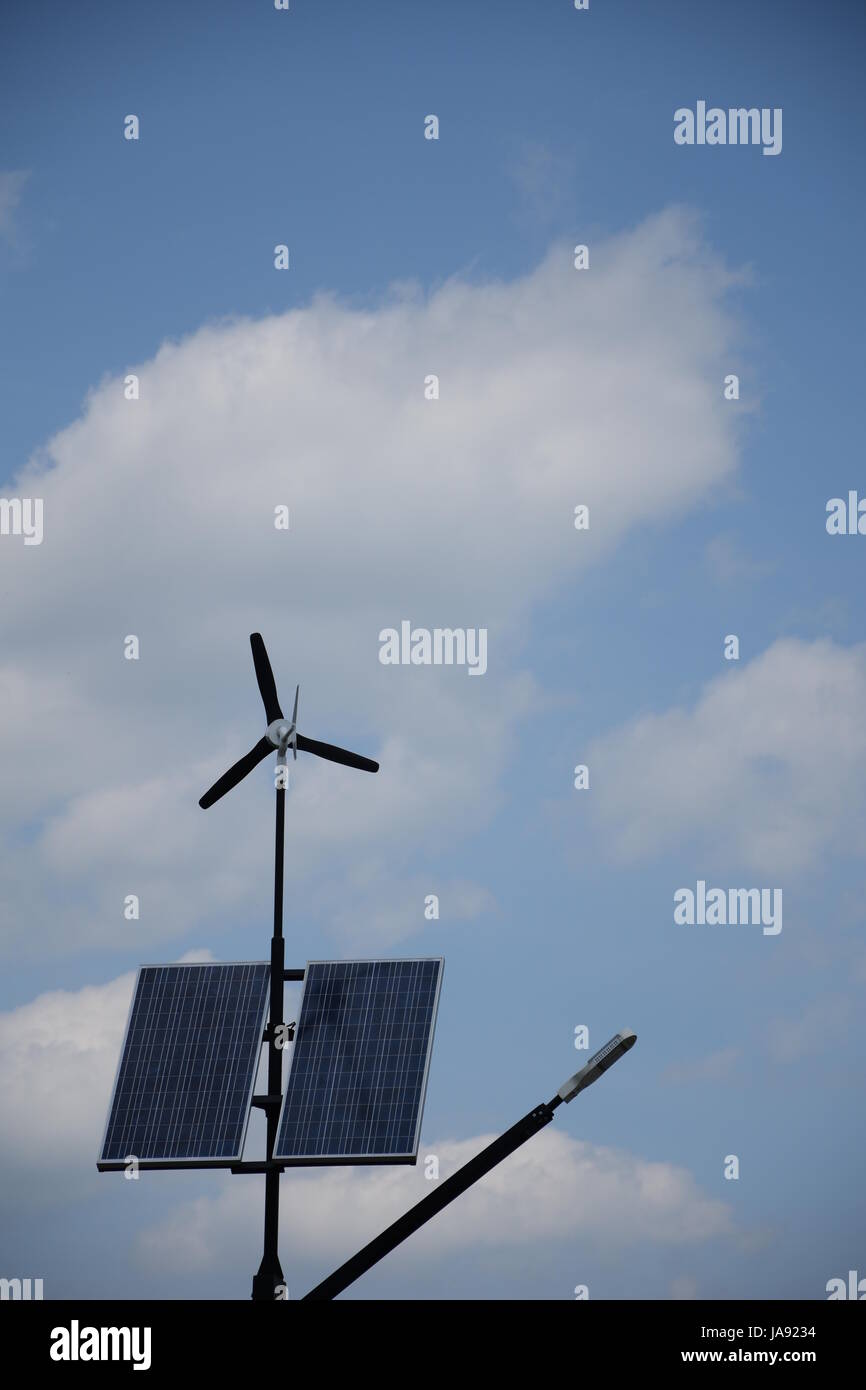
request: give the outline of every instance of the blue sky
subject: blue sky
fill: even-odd
[[[205,818],[196,797],[261,731],[246,634],[262,629],[283,691],[301,681],[301,730],[381,759],[376,786],[325,765],[301,766],[289,809],[288,956],[441,952],[447,962],[423,1134],[446,1167],[512,1122],[577,1068],[573,1027],[588,1023],[593,1047],[627,1024],[640,1036],[628,1058],[533,1142],[538,1154],[357,1286],[367,1296],[568,1297],[580,1282],[596,1297],[823,1297],[827,1280],[864,1264],[862,1069],[853,1041],[866,978],[861,892],[864,806],[862,538],[826,535],[826,500],[865,485],[861,460],[863,15],[850,5],[517,4],[295,4],[287,15],[261,4],[60,8],[7,15],[0,64],[0,475],[5,496],[45,496],[45,543],[0,537],[3,642],[2,1076],[4,1236],[1,1273],[46,1277],[46,1295],[245,1296],[259,1241],[259,1180],[160,1174],[131,1185],[93,1168],[133,966],[193,951],[259,959],[267,952],[272,811],[267,766]],[[301,1292],[419,1195],[419,1173],[310,1174],[284,1180],[283,1264]],[[376,634],[406,617],[424,626],[489,626],[489,673],[381,667]],[[784,929],[675,927],[673,892],[702,878],[719,886],[782,886]],[[675,146],[672,113],[695,103],[783,108],[783,151]],[[292,532],[276,539],[266,515],[281,500],[292,505]],[[591,498],[593,523],[586,537],[570,528],[572,505]],[[139,891],[143,919],[130,925],[112,905]],[[425,373],[441,372],[442,399],[422,401]],[[122,661],[126,633],[141,633],[142,661]],[[424,893],[441,893],[441,921],[423,921]],[[122,377],[140,374],[142,401],[123,402]],[[570,268],[574,243],[590,245],[590,271]],[[740,402],[721,399],[725,373],[740,374]],[[590,764],[590,791],[571,789],[575,763]],[[20,1117],[31,1096],[45,1097],[45,1120]],[[740,662],[722,660],[725,634],[739,634]],[[291,270],[274,271],[273,246],[290,245]],[[128,112],[141,116],[141,140],[121,138]],[[440,140],[423,140],[426,114],[440,116]],[[740,1180],[722,1178],[729,1153],[740,1156]]]

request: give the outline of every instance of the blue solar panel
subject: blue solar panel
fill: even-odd
[[[308,963],[287,1088],[281,1113],[274,1156],[291,1164],[398,1162],[415,1163],[443,964],[441,958]]]
[[[270,973],[268,963],[193,963],[140,967],[135,988],[98,1167],[123,1167],[131,1155],[144,1167],[148,1161],[183,1163],[210,1161],[224,1164],[241,1156],[266,1019]]]

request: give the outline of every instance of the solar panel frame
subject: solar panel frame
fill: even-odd
[[[421,1130],[444,968],[444,957],[358,958],[339,961],[311,960],[307,961],[295,1040],[278,1121],[273,1159],[285,1167],[378,1165],[394,1164],[415,1165],[417,1161]],[[284,1119],[290,1096],[307,993],[311,980],[311,968],[353,965],[395,965],[416,963],[434,964],[438,967],[431,1005],[424,1063],[418,1094],[417,1108],[411,1151],[363,1154],[346,1150],[324,1154],[287,1154],[281,1151]]]
[[[236,1155],[215,1157],[210,1155],[141,1158],[135,1155],[139,1170],[179,1168],[227,1168],[239,1163],[245,1145],[255,1086],[261,1062],[261,1051],[269,1014],[270,966],[269,961],[226,961],[149,963],[138,967],[127,1016],[121,1048],[110,1095],[108,1109],[96,1166],[99,1171],[121,1171],[129,1167],[128,1157],[123,1159],[105,1159],[104,1154],[134,1014],[143,972],[149,970],[244,966],[264,968],[263,1006],[260,1020],[258,1048],[251,1070],[251,1077],[243,1113],[243,1122]]]

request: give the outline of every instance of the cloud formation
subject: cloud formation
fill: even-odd
[[[825,856],[861,854],[866,846],[866,733],[862,713],[866,699],[866,646],[842,647],[828,640],[782,639],[751,660],[732,664],[706,685],[695,704],[637,718],[590,745],[595,804],[599,812],[606,842],[621,861],[642,862],[684,845],[700,863],[712,862],[766,873],[793,874],[815,867]]]
[[[0,684],[8,714],[0,733],[6,791],[0,885],[12,909],[0,948],[23,954],[123,944],[123,896],[139,892],[151,943],[180,937],[205,919],[216,926],[241,908],[265,914],[270,766],[204,817],[195,804],[202,790],[260,736],[263,722],[245,643],[250,630],[263,630],[283,689],[301,679],[301,730],[360,749],[383,763],[376,779],[300,759],[289,819],[293,871],[314,914],[339,918],[333,884],[354,885],[356,911],[396,939],[409,885],[423,879],[430,856],[452,848],[495,815],[516,733],[537,693],[519,661],[526,616],[639,526],[704,502],[737,468],[736,424],[718,386],[736,330],[725,304],[734,277],[705,246],[693,218],[675,209],[594,247],[591,272],[574,271],[568,247],[558,246],[534,271],[510,283],[447,282],[429,295],[403,289],[372,310],[351,308],[327,296],[276,317],[211,324],[135,367],[141,399],[125,400],[122,376],[108,378],[91,393],[81,418],[52,439],[16,482],[18,494],[44,496],[45,542],[25,549],[8,536],[0,547],[0,582],[17,600],[3,609]],[[392,668],[378,663],[378,632],[407,618],[421,626],[488,627],[489,671],[473,682],[458,668]],[[48,729],[57,733],[41,773],[33,758]],[[573,508],[591,506],[591,531],[574,531]],[[123,638],[139,635],[141,660],[123,660]],[[484,904],[486,887],[462,882],[463,900]],[[291,507],[291,530],[274,530],[274,507]],[[424,377],[440,378],[440,400],[424,400]]]
[[[680,1247],[731,1236],[735,1232],[729,1206],[703,1193],[688,1170],[669,1162],[649,1162],[628,1153],[575,1140],[566,1133],[548,1127],[410,1238],[400,1254],[409,1264],[437,1273],[444,1298],[453,1285],[454,1258],[460,1256],[462,1277],[466,1275],[466,1262],[484,1261],[490,1252],[519,1249],[526,1257],[557,1242],[578,1244],[583,1252],[623,1250],[645,1244]],[[420,1162],[416,1169],[374,1168],[334,1168],[293,1171],[286,1180],[282,1213],[284,1245],[291,1248],[293,1265],[311,1284],[356,1251],[431,1190]],[[194,1276],[214,1267],[242,1268],[252,1231],[258,1236],[261,1214],[261,1192],[236,1179],[225,1181],[219,1194],[180,1204],[165,1218],[141,1233],[136,1243],[138,1261],[148,1273]],[[422,1151],[439,1156],[441,1180],[472,1157],[495,1136],[483,1135],[425,1144]]]
[[[136,975],[128,971],[111,981],[74,990],[51,990],[22,1005],[0,1013],[0,1170],[3,1174],[0,1202],[18,1203],[26,1192],[28,1200],[56,1202],[93,1187],[99,1179],[95,1167]],[[187,951],[180,959],[188,961],[213,959],[209,950]],[[40,1180],[50,1175],[47,1185]]]

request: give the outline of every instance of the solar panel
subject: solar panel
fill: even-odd
[[[285,1097],[283,1101],[274,1156],[290,1165],[416,1162],[424,1100],[443,965],[442,958],[316,962],[308,963]]]
[[[141,1167],[154,1163],[182,1166],[190,1163],[226,1166],[241,1155],[265,1027],[269,992],[270,967],[266,962],[198,963],[141,966],[138,973],[98,1165],[100,1169],[123,1168],[133,1154]]]

